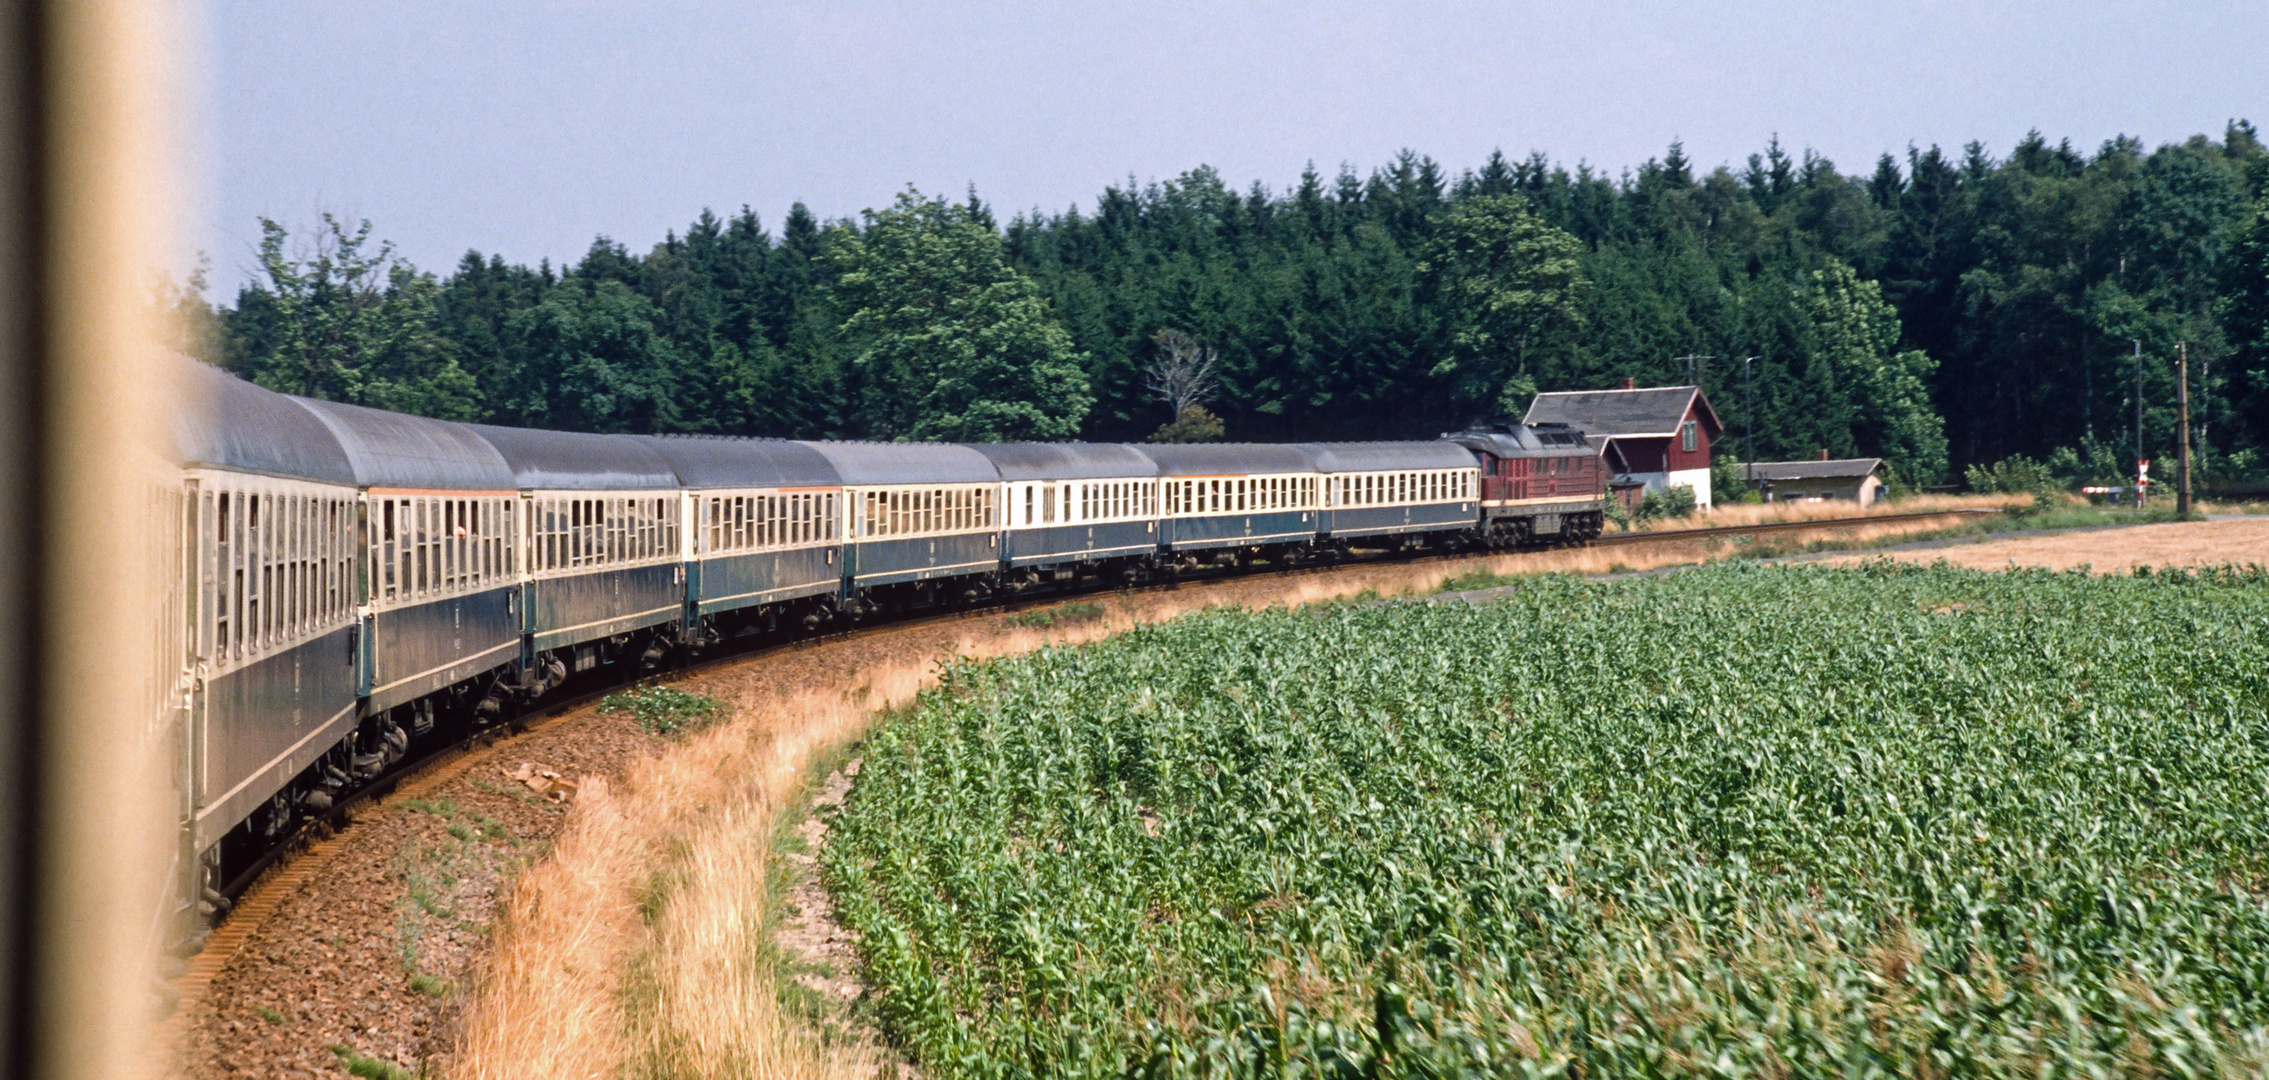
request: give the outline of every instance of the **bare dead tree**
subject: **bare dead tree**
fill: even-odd
[[[1171,408],[1176,419],[1183,417],[1188,410],[1210,400],[1218,388],[1218,358],[1215,351],[1182,331],[1169,329],[1159,331],[1154,338],[1156,354],[1147,372],[1149,389]]]

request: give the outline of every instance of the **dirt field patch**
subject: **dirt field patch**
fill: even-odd
[[[2269,516],[2083,530],[2057,535],[1996,540],[1911,551],[1888,552],[1889,557],[1928,565],[1942,559],[1954,565],[1981,570],[1998,570],[2016,566],[2064,570],[2084,565],[2100,573],[2127,573],[2138,567],[2195,567],[2227,564],[2269,566]],[[1856,555],[1824,560],[1832,564],[1846,564],[1878,556]]]

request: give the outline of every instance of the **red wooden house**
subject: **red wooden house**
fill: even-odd
[[[1699,386],[1636,388],[1627,379],[1624,389],[1537,394],[1523,423],[1561,423],[1582,431],[1599,453],[1612,478],[1609,485],[1629,506],[1647,493],[1681,485],[1692,487],[1698,507],[1711,506],[1710,470],[1711,444],[1723,428]]]

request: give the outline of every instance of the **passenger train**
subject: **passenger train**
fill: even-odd
[[[1357,549],[1461,550],[1589,540],[1600,532],[1605,502],[1600,460],[1579,431],[1546,426],[1482,425],[1432,441],[1263,445],[919,444],[580,434],[452,423],[278,394],[182,359],[202,408],[183,410],[177,423],[183,567],[165,638],[181,638],[182,674],[173,707],[180,819],[177,875],[182,933],[194,938],[290,836],[418,751],[513,719],[521,708],[579,676],[626,678],[745,635],[820,633],[886,612],[971,605],[1038,590],[1161,580],[1203,566],[1329,562]]]

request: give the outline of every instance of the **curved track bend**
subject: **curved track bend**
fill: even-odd
[[[183,1025],[251,934],[336,853],[355,842],[354,818],[372,803],[392,794],[411,798],[435,788],[490,757],[494,750],[622,687],[623,683],[611,683],[547,702],[511,726],[493,728],[402,765],[389,777],[362,789],[325,814],[322,828],[310,830],[301,840],[283,846],[243,878],[241,891],[200,949],[169,982],[178,999],[166,1025],[168,1042],[178,1043]],[[672,677],[760,659],[784,650],[830,642],[841,642],[913,622],[997,616],[1114,590],[1105,586],[1061,590],[960,610],[932,610],[872,621],[850,630],[729,651],[653,674]],[[1999,510],[1954,509],[1605,535],[1588,542],[1591,547],[1651,546],[1753,535],[1944,520],[1950,523]],[[1314,575],[1393,562],[1424,562],[1487,557],[1488,553],[1387,554],[1303,567],[1228,568],[1126,589],[1135,593],[1157,592],[1259,574]]]

